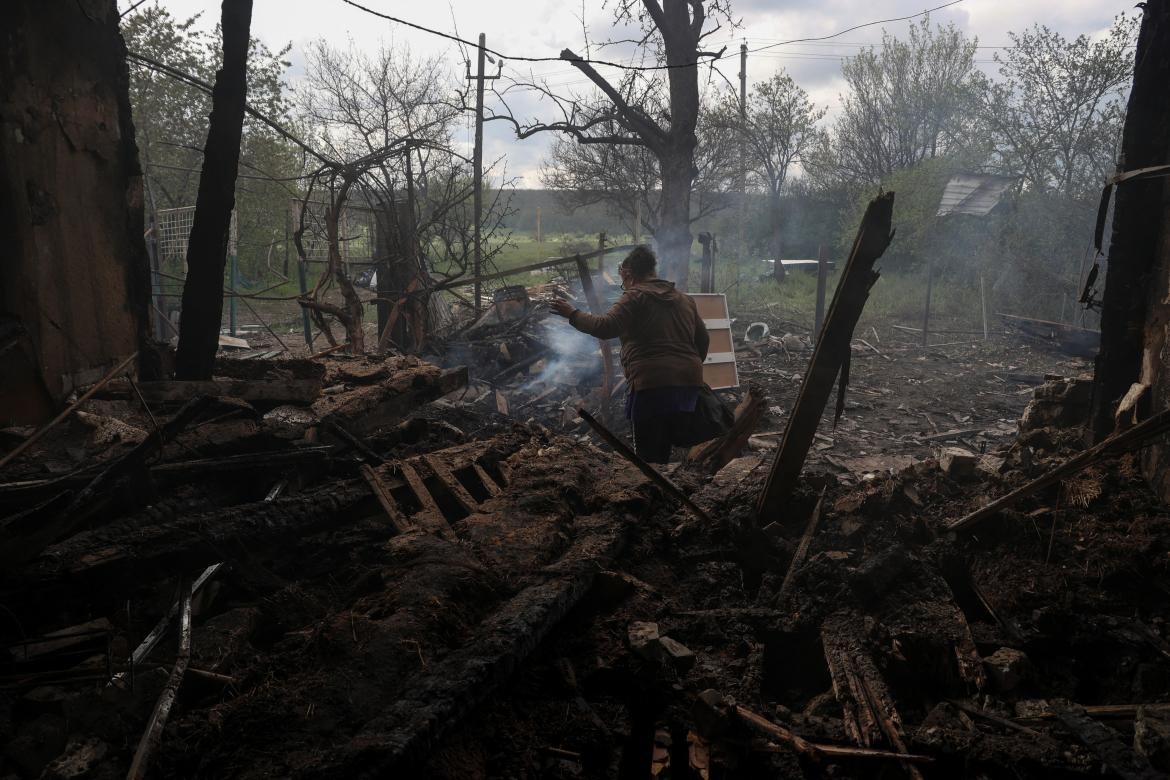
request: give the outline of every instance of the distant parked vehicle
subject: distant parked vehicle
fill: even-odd
[[[371,267],[364,270],[355,277],[354,282],[356,286],[362,287],[373,290],[377,289],[377,275],[376,268]]]
[[[797,271],[814,274],[817,273],[818,260],[814,259],[782,259],[781,262],[785,272],[790,272]],[[762,261],[765,270],[760,276],[761,280],[774,277],[774,269],[775,261],[772,259],[767,259]],[[834,270],[835,266],[835,261],[829,260],[825,262],[827,270]]]

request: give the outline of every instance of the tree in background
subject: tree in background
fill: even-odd
[[[842,70],[849,92],[842,99],[842,114],[834,126],[830,142],[817,157],[819,175],[837,177],[854,186],[877,185],[891,174],[976,142],[978,129],[974,125],[980,82],[974,63],[977,42],[952,25],[931,27],[927,17],[910,28],[907,41],[883,32],[882,46],[865,49],[843,63]]]
[[[322,173],[317,181],[326,185],[317,196],[329,200],[323,218],[325,234],[337,235],[336,222],[347,201],[375,213],[377,228],[376,246],[371,253],[380,272],[378,282],[383,324],[398,305],[405,316],[396,318],[391,333],[383,329],[383,345],[390,341],[418,349],[424,335],[434,330],[428,307],[433,271],[452,280],[469,272],[473,248],[472,177],[468,159],[454,150],[453,133],[461,112],[446,97],[454,88],[440,58],[417,58],[403,46],[383,46],[370,56],[352,47],[337,49],[320,40],[308,46],[305,83],[300,104],[304,126],[338,164]],[[352,343],[361,313],[343,267],[331,258],[337,248],[330,246],[330,265],[317,286],[311,307],[324,330],[323,314],[331,314],[345,324]],[[506,212],[506,190],[497,188],[480,224],[490,260],[500,250],[500,227]],[[343,312],[322,304],[321,294],[336,282],[348,302]],[[313,209],[303,208],[297,228],[299,243]]]
[[[1004,225],[1002,269],[997,287],[1001,293],[1023,289],[1049,291],[1048,311],[1054,312],[1058,306],[1070,315],[1081,284],[1086,250],[1103,181],[1114,171],[1132,68],[1137,19],[1120,15],[1102,39],[1094,40],[1083,34],[1071,40],[1044,26],[1035,26],[1021,33],[1008,33],[1014,46],[995,56],[1001,78],[987,81],[981,92],[980,122],[990,134],[991,153],[986,166],[993,172],[1019,177],[1018,196],[1010,206],[1011,216]]]
[[[1069,198],[1096,201],[1105,175],[1113,169],[1125,110],[1124,98],[1132,74],[1132,58],[1127,52],[1134,44],[1138,19],[1120,15],[1103,39],[1092,41],[1084,34],[1070,41],[1049,28],[1038,25],[1021,33],[1008,33],[1013,45],[995,56],[1001,79],[992,83],[989,79],[977,93],[982,98],[981,118],[991,133],[993,151],[990,164],[995,170],[1020,177],[1029,190],[1055,192]]]
[[[646,148],[657,161],[662,196],[655,236],[663,263],[663,275],[686,287],[693,236],[690,231],[692,188],[699,171],[696,163],[697,133],[700,111],[699,64],[702,58],[717,55],[702,50],[702,42],[721,27],[717,17],[730,20],[727,0],[616,0],[614,5],[616,25],[639,25],[642,34],[636,43],[643,52],[653,53],[653,61],[667,66],[665,70],[649,70],[628,74],[628,83],[615,86],[583,58],[566,48],[560,58],[577,68],[606,96],[608,102],[601,111],[596,103],[565,98],[545,86],[533,84],[512,85],[535,89],[555,102],[563,114],[557,122],[523,124],[508,109],[506,91],[496,93],[506,111],[487,118],[511,121],[520,139],[545,131],[560,131],[581,144],[621,145]],[[641,103],[639,98],[656,94],[650,83],[665,78],[666,113],[655,113],[656,106]]]
[[[756,84],[750,92],[742,118],[737,98],[727,99],[720,109],[718,123],[732,130],[738,146],[738,160],[749,185],[763,190],[767,194],[771,224],[771,254],[775,260],[774,271],[776,278],[783,278],[782,254],[783,216],[783,198],[793,166],[803,163],[808,153],[824,143],[825,133],[817,126],[827,111],[814,105],[806,92],[782,69],[766,81]]]
[[[648,148],[640,145],[580,143],[565,137],[557,137],[542,168],[541,183],[554,192],[569,212],[599,203],[631,233],[656,236],[663,224],[664,194],[659,158]],[[688,224],[705,218],[730,205],[730,194],[735,182],[735,163],[734,138],[728,125],[717,121],[713,112],[701,109],[696,128],[697,145],[694,156],[695,175],[692,187],[695,201],[691,208]],[[598,133],[619,134],[621,130],[616,121],[606,116],[607,108],[604,96],[596,95],[591,109],[598,117],[605,117],[596,128]],[[666,102],[659,89],[641,97],[639,104],[655,106],[654,115],[667,114]],[[641,220],[635,232],[634,219]]]
[[[148,212],[194,205],[210,108],[210,96],[198,88],[130,61],[130,97],[138,145],[145,178]],[[263,270],[273,270],[273,250],[282,237],[288,199],[299,194],[295,178],[303,172],[304,160],[297,148],[251,117],[245,116],[236,204],[239,257],[242,276],[259,276]],[[199,15],[179,21],[162,5],[149,4],[122,19],[121,32],[130,50],[211,83],[220,64],[222,45],[218,25],[211,34],[198,30]],[[286,126],[293,125],[285,78],[289,63],[284,59],[290,46],[275,53],[253,37],[248,48],[248,103]]]

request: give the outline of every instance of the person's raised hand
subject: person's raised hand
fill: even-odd
[[[555,313],[566,318],[570,316],[575,309],[568,301],[560,298],[555,298],[550,304],[551,310]]]

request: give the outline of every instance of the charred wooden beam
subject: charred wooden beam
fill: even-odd
[[[467,385],[467,367],[442,370],[426,363],[397,372],[385,381],[372,385],[357,387],[335,396],[325,395],[313,403],[312,410],[323,422],[340,420],[353,435],[361,435],[398,422],[422,405]]]
[[[627,445],[583,409],[579,409],[578,413],[611,447],[669,495],[679,502],[709,527],[713,525],[713,519],[692,501],[680,488],[640,457]]]
[[[246,504],[184,517],[172,522],[139,524],[133,518],[77,534],[44,550],[39,557],[13,575],[23,588],[37,588],[65,582],[73,587],[94,585],[127,586],[137,580],[172,576],[176,570],[193,570],[246,553],[262,543],[276,546],[343,520],[356,521],[360,516],[352,511],[371,494],[365,483],[350,480],[334,484],[321,493]]]
[[[145,467],[146,461],[170,441],[210,404],[210,398],[197,398],[187,404],[170,420],[154,431],[141,443],[98,474],[57,515],[39,522],[34,528],[9,526],[5,528],[6,536],[10,535],[0,553],[0,566],[9,567],[29,561],[55,540],[65,537],[79,528],[104,505],[103,498],[109,488],[120,480]]]
[[[194,215],[187,252],[188,270],[183,292],[180,331],[176,358],[176,376],[181,379],[207,380],[211,378],[218,346],[222,315],[223,281],[240,154],[247,85],[247,61],[252,0],[223,0],[221,20],[223,47],[222,68],[217,72],[212,95],[212,106]]]
[[[361,474],[375,495],[391,522],[399,533],[409,533],[418,530],[417,526],[405,517],[392,495],[389,487],[382,479],[381,475],[374,468],[367,464],[363,464],[360,468]]]
[[[973,512],[946,525],[948,531],[966,530],[1025,498],[1029,497],[1111,455],[1127,451],[1140,442],[1160,435],[1170,430],[1170,410],[1164,410],[1124,432],[1113,435],[1033,480]]]
[[[706,472],[716,472],[740,454],[757,428],[766,408],[767,397],[758,385],[750,384],[747,392],[735,410],[733,425],[725,434],[709,442],[697,445],[691,449],[687,459],[690,466]]]
[[[369,778],[411,775],[460,720],[489,698],[591,589],[597,572],[608,567],[624,548],[627,522],[580,517],[586,530],[555,563],[541,571],[548,578],[518,592],[475,629],[458,648],[410,679],[379,716],[372,720],[334,756],[322,757],[326,763],[317,767],[322,776]]]
[[[198,396],[238,398],[250,402],[307,405],[316,400],[321,393],[322,381],[318,379],[282,380],[248,379],[188,380],[164,380],[137,383],[145,402],[154,404],[172,402],[184,402]]]
[[[1153,780],[1166,777],[1163,773],[1153,769],[1147,759],[1122,742],[1117,732],[1097,722],[1087,714],[1084,708],[1070,702],[1055,700],[1051,704],[1055,717],[1096,755],[1103,765],[1125,780]]]
[[[759,518],[775,519],[779,516],[795,488],[838,374],[843,371],[849,356],[852,335],[870,291],[879,274],[873,267],[893,238],[892,219],[894,196],[892,192],[877,196],[868,206],[834,296],[795,404],[790,414],[780,448],[757,504]]]
[[[72,404],[22,442],[15,448],[0,459],[0,469],[1,469],[38,441],[54,427],[79,409],[108,383],[123,372],[134,361],[139,353],[135,352],[119,363]]]
[[[423,460],[430,468],[434,475],[465,511],[469,514],[476,512],[479,504],[461,483],[445,462],[441,459],[431,454],[423,455]]]
[[[178,691],[190,661],[192,645],[192,587],[190,579],[184,578],[180,588],[180,599],[181,603],[178,652],[174,667],[153,710],[145,731],[140,739],[127,775],[127,780],[141,780],[146,777],[154,754],[161,743],[165,726],[178,695]]]
[[[1160,259],[1159,240],[1164,243],[1166,178],[1135,178],[1117,184],[1108,262],[1101,312],[1101,343],[1095,367],[1090,425],[1094,441],[1101,441],[1114,430],[1114,411],[1132,383],[1139,381],[1147,320],[1151,305],[1160,302],[1165,290],[1156,283]],[[1150,0],[1143,4],[1143,19],[1134,56],[1134,71],[1121,144],[1120,173],[1128,172],[1170,162],[1170,100],[1165,87],[1170,81],[1170,0]]]
[[[793,555],[779,591],[776,597],[776,605],[782,609],[795,577],[803,563],[810,547],[812,540],[823,514],[825,492],[823,490],[813,510],[797,548]]]
[[[813,759],[828,758],[863,758],[905,761],[924,763],[933,762],[933,757],[909,753],[904,750],[896,752],[868,748],[834,745],[810,742],[741,705],[736,705],[735,710],[740,719],[755,731],[780,742]]]

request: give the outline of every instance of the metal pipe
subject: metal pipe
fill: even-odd
[[[180,600],[181,604],[178,654],[169,679],[158,699],[145,731],[140,740],[127,776],[127,780],[140,780],[145,777],[153,754],[161,742],[163,730],[175,701],[191,656],[192,634],[192,585],[189,579],[184,578],[180,588]]]
[[[143,640],[131,655],[129,663],[131,676],[135,667],[143,663],[150,655],[169,629],[171,621],[180,611],[181,605],[180,599],[176,598],[167,614],[160,619],[154,628]],[[205,583],[223,567],[224,563],[216,563],[206,568],[196,579],[191,587],[192,593],[198,593]],[[119,672],[110,679],[108,685],[120,685],[127,676],[128,672]]]

